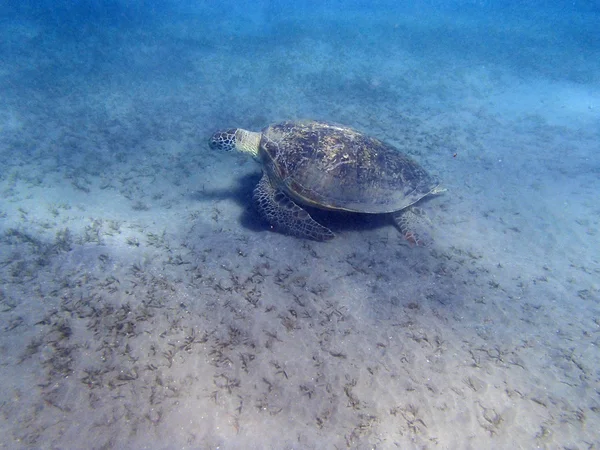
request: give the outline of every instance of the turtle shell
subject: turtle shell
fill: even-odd
[[[323,209],[349,211],[363,213],[390,213],[406,208],[430,193],[438,186],[437,180],[430,176],[416,161],[390,145],[345,126],[317,121],[300,121],[275,124],[263,129],[260,144],[259,155],[272,184],[299,202]]]

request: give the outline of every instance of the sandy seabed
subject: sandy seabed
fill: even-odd
[[[600,89],[597,82],[579,83],[515,72],[515,68],[443,53],[421,56],[392,41],[393,59],[367,39],[359,50],[317,36],[280,43],[266,52],[236,42],[206,43],[188,22],[155,30],[151,38],[142,33],[106,34],[82,43],[67,42],[27,22],[10,29],[15,48],[2,71],[3,97],[0,107],[0,352],[0,448],[146,448],[150,449],[417,448],[467,449],[596,448],[600,445],[599,166]],[[385,218],[324,216],[338,236],[328,243],[315,243],[273,233],[255,216],[250,196],[261,167],[241,155],[211,153],[206,143],[212,130],[237,125],[257,130],[273,121],[301,117],[325,119],[350,125],[389,142],[412,155],[440,179],[449,191],[424,203],[431,223],[433,241],[427,248],[411,247]],[[89,51],[96,50],[109,61],[97,66]],[[417,25],[408,23],[390,28],[390,35]],[[126,65],[109,59],[116,46]]]

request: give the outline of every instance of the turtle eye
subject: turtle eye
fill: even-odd
[[[209,147],[214,150],[220,150],[225,149],[227,140],[225,138],[224,133],[216,133],[210,138],[209,143]]]

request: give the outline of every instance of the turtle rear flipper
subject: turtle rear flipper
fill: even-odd
[[[269,180],[267,175],[263,175],[253,194],[254,201],[259,212],[275,229],[298,237],[321,241],[332,239],[335,235],[332,231],[316,222],[309,214],[309,213],[299,206],[282,191],[274,189]]]
[[[431,223],[427,217],[426,213],[419,207],[412,206],[397,212],[393,213],[393,219],[395,223],[400,230],[405,239],[413,246],[427,246],[431,241],[431,239],[426,232],[423,225],[431,225]]]

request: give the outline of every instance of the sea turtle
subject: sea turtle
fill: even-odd
[[[321,121],[305,120],[301,121],[288,121],[271,125],[259,132],[253,132],[241,129],[230,129],[217,132],[210,138],[209,145],[212,149],[230,150],[235,149],[250,154],[263,164],[263,176],[254,191],[253,198],[260,214],[276,230],[299,237],[322,241],[334,238],[334,232],[315,221],[303,207],[307,205],[319,209],[390,215],[408,241],[416,245],[422,244],[422,240],[411,226],[423,214],[411,206],[426,196],[441,192],[438,181],[430,175],[414,160],[390,145],[345,126]]]

